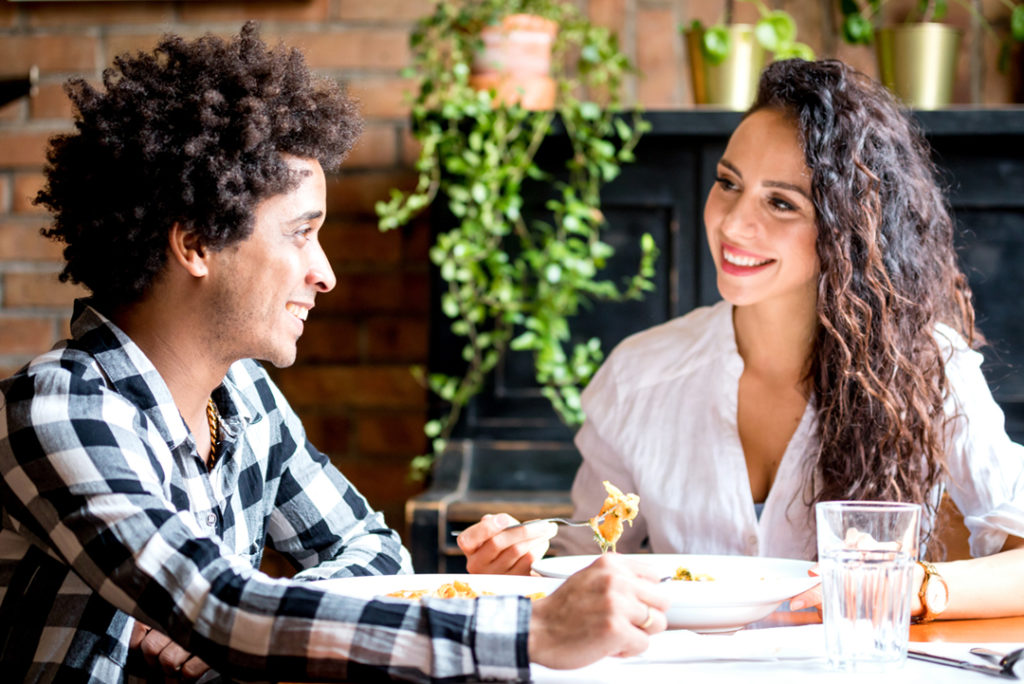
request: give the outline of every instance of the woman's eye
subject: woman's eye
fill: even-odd
[[[784,199],[778,198],[771,198],[769,201],[772,206],[776,209],[783,211],[796,211],[797,208],[792,204]]]
[[[736,186],[731,180],[723,176],[719,176],[715,178],[716,184],[720,186],[724,190],[732,190],[736,188]]]

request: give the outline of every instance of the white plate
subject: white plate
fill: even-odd
[[[820,580],[807,572],[813,564],[807,561],[762,557],[678,554],[627,554],[631,560],[649,565],[659,577],[673,575],[677,567],[685,567],[692,573],[710,575],[715,580],[700,582],[666,581],[661,585],[672,601],[667,614],[669,628],[681,628],[704,632],[732,631],[767,616],[787,600],[818,584]],[[532,564],[533,570],[542,576],[563,579],[587,566],[600,556],[594,555],[543,558]]]
[[[403,575],[370,576],[324,580],[316,584],[339,593],[360,598],[369,598],[382,597],[389,593],[402,590],[434,590],[444,584],[456,581],[465,582],[477,593],[487,592],[498,595],[525,595],[541,592],[549,595],[561,584],[563,580],[542,577],[526,576],[472,574],[413,574]]]

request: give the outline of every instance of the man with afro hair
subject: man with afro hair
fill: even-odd
[[[300,421],[258,361],[289,366],[315,298],[337,282],[318,239],[326,211],[324,171],[338,166],[361,129],[355,106],[333,82],[313,77],[298,50],[265,46],[251,22],[234,39],[165,37],[152,53],[118,56],[98,89],[77,78],[66,86],[77,111],[75,131],[51,140],[44,188],[36,198],[54,217],[44,234],[64,244],[63,280],[82,284],[91,294],[75,303],[70,338],[0,383],[0,665],[4,681],[122,682],[136,674],[183,679],[431,680],[528,679],[530,661],[563,669],[646,648],[648,635],[665,628],[665,601],[650,578],[616,557],[603,559],[539,601],[507,596],[417,602],[346,597],[310,580],[409,572],[410,562],[398,536],[306,436]],[[272,579],[257,570],[267,545],[284,555],[298,570],[293,579]]]

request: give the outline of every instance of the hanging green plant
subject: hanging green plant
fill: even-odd
[[[621,165],[633,161],[633,149],[648,125],[636,111],[631,116],[620,111],[624,77],[633,70],[612,32],[590,24],[573,5],[557,0],[444,0],[418,24],[411,37],[413,65],[405,74],[418,82],[412,105],[412,133],[421,146],[417,186],[413,191],[392,190],[390,199],[375,206],[382,231],[400,227],[438,199],[455,219],[453,225],[437,234],[429,254],[444,284],[440,305],[454,334],[463,341],[464,372],[457,374],[432,373],[422,379],[448,409],[424,425],[432,449],[412,462],[413,475],[422,478],[446,444],[464,408],[510,348],[532,354],[537,382],[562,420],[572,426],[582,422],[579,394],[604,357],[598,339],[575,340],[570,319],[591,302],[641,298],[653,285],[655,245],[649,234],[641,238],[641,259],[635,276],[619,284],[600,275],[615,250],[601,239],[605,224],[600,197],[601,187],[618,176]],[[477,90],[470,85],[473,57],[483,46],[480,31],[512,14],[531,14],[556,22],[558,29],[552,48],[550,77],[555,81],[555,102],[551,109],[532,111],[493,90]],[[544,138],[561,127],[572,148],[563,170],[543,169],[535,159]],[[544,217],[523,215],[525,185],[546,184],[551,190]]]

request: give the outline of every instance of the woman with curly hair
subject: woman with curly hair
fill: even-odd
[[[953,252],[953,222],[922,134],[882,86],[838,61],[772,63],[762,75],[757,99],[728,142],[705,206],[705,227],[723,301],[628,338],[615,349],[584,393],[585,423],[575,439],[584,459],[572,489],[577,517],[590,517],[601,507],[603,479],[640,496],[640,515],[618,544],[621,551],[745,554],[812,559],[816,556],[813,503],[836,499],[916,502],[925,506],[925,545],[931,558],[941,557],[933,526],[941,495],[946,491],[964,514],[973,555],[992,557],[918,568],[917,581],[948,581],[950,604],[943,617],[1022,612],[1024,571],[1024,449],[1006,436],[1002,415],[981,374],[970,289]],[[539,525],[504,531],[505,516],[484,519],[459,538],[474,571],[520,571],[545,552],[552,530]],[[555,543],[561,552],[593,553],[596,548],[587,530],[561,530]],[[1015,567],[978,583],[980,569],[1005,569]]]
[[[53,140],[40,201],[53,212],[53,225],[43,232],[65,244],[63,278],[87,286],[92,296],[75,302],[70,338],[0,383],[0,666],[4,681],[124,681],[129,674],[154,680],[192,681],[212,669],[230,680],[528,680],[530,661],[563,668],[581,666],[610,654],[642,652],[650,634],[665,628],[664,605],[653,579],[612,558],[534,603],[521,596],[486,596],[472,602],[359,598],[312,580],[407,573],[411,563],[398,535],[306,436],[300,420],[258,360],[289,366],[313,303],[337,283],[319,239],[326,218],[326,169],[336,168],[360,131],[356,108],[335,83],[312,76],[298,50],[266,46],[249,23],[235,39],[165,37],[153,53],[119,57],[104,74],[102,91],[77,79],[67,89],[78,110],[76,131]],[[258,572],[265,547],[277,549],[297,570],[292,579],[274,579]]]

